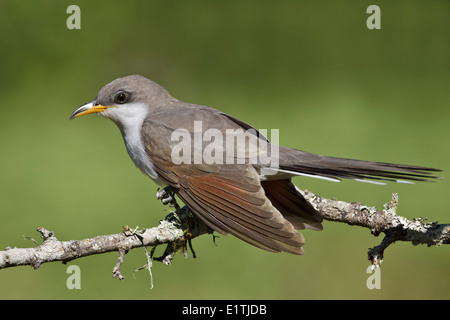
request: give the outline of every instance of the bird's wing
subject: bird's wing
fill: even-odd
[[[189,208],[214,230],[223,234],[231,234],[251,244],[264,249],[275,252],[283,251],[296,254],[302,254],[303,236],[295,230],[292,224],[285,219],[266,196],[259,179],[258,172],[250,165],[216,165],[213,170],[208,170],[201,166],[195,169],[191,165],[188,169],[181,166],[172,167],[171,171],[177,178],[177,194]]]
[[[182,201],[211,228],[219,233],[226,234],[230,233],[251,244],[264,249],[275,252],[283,251],[296,254],[303,254],[304,238],[282,215],[266,196],[260,181],[258,171],[250,164],[208,164],[204,162],[198,164],[190,163],[175,164],[171,158],[172,149],[177,142],[172,141],[171,136],[177,125],[187,123],[179,120],[180,113],[169,120],[166,116],[159,116],[154,114],[145,121],[142,129],[144,144],[147,152],[153,163],[155,170],[164,181],[173,188]],[[214,121],[229,121],[224,116]],[[204,121],[211,121],[210,115],[206,115]],[[196,113],[197,118],[201,118],[201,114]],[[188,116],[181,112],[181,116]],[[220,128],[226,128],[225,124]]]

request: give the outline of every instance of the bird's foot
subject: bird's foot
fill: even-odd
[[[169,185],[161,190],[160,188],[157,189],[156,198],[161,201],[163,205],[169,205],[177,210],[181,209],[180,208],[176,201],[175,196],[175,194],[173,190]]]
[[[156,196],[157,199],[162,201],[163,205],[167,205],[168,204],[174,200],[174,194],[171,187],[169,185],[161,190],[160,188],[157,189]]]
[[[202,234],[207,233],[212,234],[213,230],[200,219],[190,212],[187,206],[180,207],[175,200],[175,194],[172,188],[169,186],[162,189],[163,190],[158,189],[156,195],[157,199],[162,201],[164,205],[168,204],[175,209],[166,216],[165,220],[174,224],[183,230],[183,237],[171,243],[167,244],[165,251],[161,257],[154,257],[156,246],[152,249],[150,255],[151,259],[162,262],[165,264],[170,264],[174,257],[176,252],[182,251],[185,257],[188,258],[188,248],[190,249],[193,257],[197,257],[192,247],[192,239]]]

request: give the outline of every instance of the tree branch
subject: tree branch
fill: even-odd
[[[104,235],[82,240],[59,241],[52,232],[42,228],[37,229],[44,241],[41,245],[31,248],[8,248],[0,253],[0,269],[24,265],[29,265],[36,269],[44,263],[58,261],[65,263],[72,260],[91,255],[115,251],[119,252],[119,256],[113,270],[113,277],[124,278],[120,271],[120,267],[128,251],[135,248],[149,246],[155,247],[147,257],[147,268],[150,268],[150,259],[160,261],[166,264],[170,264],[176,253],[182,249],[186,258],[188,243],[195,258],[195,255],[190,244],[191,239],[206,233],[212,234],[212,230],[199,219],[192,215],[186,207],[180,208],[176,203],[172,193],[158,190],[157,196],[177,209],[164,219],[158,227],[139,230],[132,230],[126,226],[122,232],[110,235]],[[369,207],[358,202],[350,203],[321,197],[310,192],[299,190],[304,196],[323,216],[325,220],[340,222],[370,229],[375,236],[384,232],[385,236],[381,244],[369,250],[368,257],[374,266],[378,265],[382,260],[385,249],[396,241],[408,241],[414,245],[423,244],[430,246],[438,246],[442,244],[450,244],[450,224],[427,223],[420,218],[411,221],[396,214],[398,199],[397,194],[393,194],[392,200],[384,205],[384,209],[380,211],[373,207]],[[164,254],[156,259],[153,256],[156,245],[167,244]]]
[[[154,228],[138,230],[132,230],[127,226],[123,227],[124,230],[120,233],[109,235],[103,235],[92,238],[80,240],[61,241],[56,238],[53,231],[49,231],[42,227],[37,229],[44,241],[41,245],[31,248],[13,248],[7,247],[5,251],[0,251],[0,269],[25,265],[30,265],[36,270],[44,263],[58,261],[66,263],[72,260],[87,256],[109,252],[118,251],[120,255],[113,270],[113,277],[117,277],[122,280],[124,278],[120,272],[120,267],[127,252],[132,249],[147,246],[155,246],[167,243],[167,247],[162,257],[154,258],[166,264],[170,264],[176,252],[181,249],[185,249],[185,256],[187,256],[186,244],[192,238],[205,233],[212,233],[212,230],[197,218],[190,214],[185,206],[172,213],[164,220],[160,221],[160,225]]]

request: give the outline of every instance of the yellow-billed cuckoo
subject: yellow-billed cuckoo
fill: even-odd
[[[169,186],[188,208],[214,230],[222,234],[231,234],[255,246],[274,252],[282,251],[297,254],[303,254],[304,237],[295,229],[322,230],[322,217],[302,196],[291,181],[291,177],[303,175],[338,181],[342,178],[378,181],[383,180],[400,182],[413,181],[425,181],[434,177],[433,172],[441,170],[424,167],[338,158],[323,156],[277,145],[276,163],[258,160],[258,156],[262,151],[267,152],[274,148],[265,137],[248,124],[213,108],[183,102],[173,97],[161,86],[139,75],[133,75],[114,80],[101,89],[95,100],[83,105],[73,112],[71,119],[83,115],[95,113],[112,120],[120,129],[129,155],[137,167],[159,185]],[[201,141],[200,149],[213,146],[215,157],[222,151],[230,161],[200,161],[194,159],[200,146],[194,146],[191,153],[185,148],[184,160],[189,156],[191,161],[173,160],[173,148],[178,147],[181,139],[173,139],[174,132],[188,133],[195,142],[195,135],[207,133],[212,128],[214,139],[210,137]],[[232,143],[234,150],[227,150],[228,144],[217,137],[218,132],[224,135],[231,133],[235,139],[245,137],[247,145],[243,147]]]

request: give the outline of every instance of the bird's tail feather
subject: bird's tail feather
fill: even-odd
[[[339,180],[343,178],[357,180],[367,182],[379,183],[382,181],[390,181],[402,183],[414,183],[414,181],[431,181],[438,178],[434,173],[442,171],[438,169],[427,167],[379,162],[368,161],[331,157],[317,155],[293,149],[289,149],[287,160],[279,164],[280,170],[286,172],[296,175],[309,175],[334,180]]]

